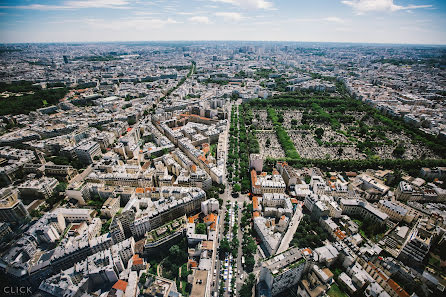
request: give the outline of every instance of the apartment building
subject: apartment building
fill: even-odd
[[[286,188],[286,184],[281,176],[278,171],[274,170],[273,171],[272,175],[269,175],[265,172],[260,173],[262,174],[257,175],[256,170],[251,170],[252,193],[256,195],[261,195],[265,193],[285,193]]]
[[[94,158],[97,156],[99,157],[101,155],[101,151],[100,147],[98,143],[94,141],[86,141],[75,148],[75,153],[80,161],[84,163],[85,164],[89,164],[93,163]]]
[[[404,244],[398,257],[402,261],[410,265],[420,265],[423,261],[429,251],[434,239],[437,234],[437,229],[433,222],[426,218],[427,219],[420,219],[417,224],[413,227]]]
[[[359,199],[340,199],[340,206],[342,210],[342,213],[351,216],[355,216],[360,217],[365,219],[369,219],[376,223],[381,224],[385,224],[388,218],[388,215],[373,206],[367,202]]]
[[[46,199],[53,195],[54,190],[59,183],[56,178],[41,177],[43,178],[29,180],[19,185],[17,188],[21,197],[24,198],[41,199]]]
[[[0,220],[4,222],[15,223],[20,223],[24,221],[29,215],[29,214],[22,202],[18,197],[18,193],[16,189],[10,188],[5,188],[0,190]]]
[[[104,214],[107,218],[111,218],[119,211],[120,207],[120,198],[119,196],[117,197],[109,197],[104,203],[101,208],[101,214]]]
[[[258,217],[254,217],[254,230],[259,237],[261,241],[261,247],[266,255],[269,256],[274,255],[279,247],[282,236],[279,232],[275,232],[274,220],[269,220],[261,216],[256,216]]]
[[[301,279],[303,274],[308,269],[309,263],[305,257],[298,248],[293,248],[264,261],[259,275],[258,282],[256,286],[257,296],[266,297],[273,297],[287,289],[295,287]]]

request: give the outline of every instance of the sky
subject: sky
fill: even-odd
[[[289,41],[383,43],[422,44],[446,44],[446,0],[78,0],[0,0],[0,43],[130,41],[201,40]]]

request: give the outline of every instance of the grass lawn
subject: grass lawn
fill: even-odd
[[[340,289],[337,284],[332,284],[331,287],[327,293],[330,297],[348,297],[348,295],[340,290]]]

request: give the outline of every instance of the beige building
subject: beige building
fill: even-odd
[[[11,188],[5,188],[0,191],[0,221],[8,222],[13,223],[19,223],[25,220],[29,215],[28,211],[26,209],[21,200],[18,199],[18,194],[16,190]]]
[[[104,203],[101,209],[101,214],[104,214],[107,218],[111,218],[119,211],[120,207],[120,198],[119,196],[117,197],[109,197]]]
[[[413,208],[402,203],[397,201],[381,200],[378,203],[378,208],[383,212],[388,215],[390,219],[394,221],[399,222],[403,221],[409,224],[421,217],[422,213]]]

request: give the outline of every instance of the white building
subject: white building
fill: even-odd
[[[388,215],[384,213],[367,202],[359,199],[340,199],[340,206],[343,211],[343,214],[357,216],[361,217],[365,219],[369,219],[375,222],[380,224],[384,224],[388,219]]]
[[[101,151],[100,147],[98,143],[94,141],[89,141],[81,143],[79,146],[78,145],[75,149],[75,153],[80,161],[86,164],[91,164],[96,156],[100,156],[101,155]]]
[[[259,275],[259,281],[256,286],[257,292],[257,296],[275,296],[289,288],[295,287],[308,267],[310,262],[306,260],[298,248],[293,248],[273,257],[273,258],[267,260],[262,263],[262,268]]]
[[[94,210],[90,209],[83,209],[75,208],[71,209],[63,208],[56,208],[52,213],[58,214],[62,214],[66,221],[71,223],[74,222],[91,222],[92,218],[93,218]]]
[[[213,198],[212,198],[205,201],[201,202],[201,212],[206,215],[213,212],[218,212],[219,208],[219,203],[217,199]]]

